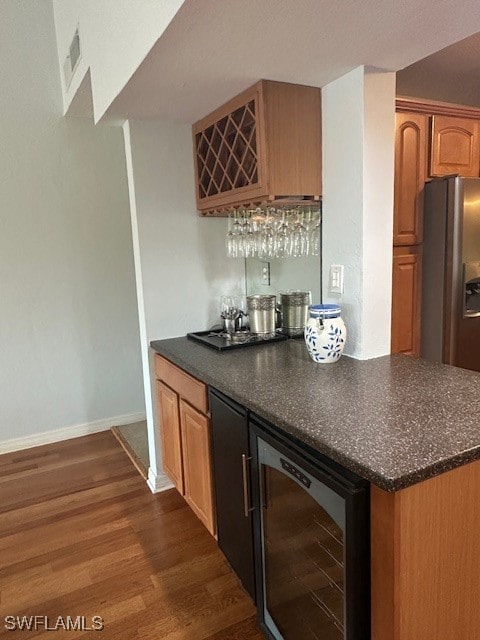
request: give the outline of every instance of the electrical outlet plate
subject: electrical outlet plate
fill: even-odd
[[[329,273],[329,293],[343,294],[344,290],[344,265],[331,265]]]

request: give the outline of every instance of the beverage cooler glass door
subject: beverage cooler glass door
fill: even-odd
[[[346,532],[351,500],[322,479],[321,474],[287,450],[279,450],[277,446],[257,435],[256,439],[258,501],[261,507],[258,511],[260,538],[257,545],[258,566],[257,600],[261,625],[269,638],[276,640],[358,640],[369,637],[369,587],[368,568],[363,571],[363,583],[355,585],[362,576],[361,564],[368,560],[368,546],[365,550],[365,556],[356,567],[349,566],[350,576],[346,576],[346,567],[350,559],[347,552]],[[349,585],[352,568],[356,576]],[[368,534],[363,536],[363,544],[368,538]],[[358,541],[362,550],[362,537]],[[348,611],[353,599],[353,608]],[[368,515],[368,506],[364,511]]]

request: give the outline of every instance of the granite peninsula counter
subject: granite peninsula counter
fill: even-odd
[[[343,355],[338,363],[325,365],[314,363],[310,358],[302,339],[227,351],[217,352],[183,337],[150,342],[153,350],[194,376],[220,391],[285,432],[387,491],[399,490],[469,462],[480,458],[480,405],[477,401],[480,384],[480,374],[444,365],[400,355],[387,356],[361,362]]]
[[[478,401],[480,374],[405,356],[387,356],[367,361],[358,361],[344,356],[335,364],[322,365],[312,362],[301,339],[222,352],[216,352],[184,337],[153,342],[156,382],[161,385],[158,367],[159,361],[190,378],[190,386],[201,388],[203,407],[208,404],[205,384],[210,385],[286,434],[295,444],[299,441],[369,481],[369,539],[371,632],[363,634],[371,640],[480,640],[480,572],[480,405]],[[203,422],[206,428],[210,419],[205,415]]]

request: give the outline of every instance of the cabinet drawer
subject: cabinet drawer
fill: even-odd
[[[155,354],[155,372],[156,378],[162,381],[186,400],[194,407],[203,413],[208,413],[208,397],[207,386],[172,363],[158,354]]]

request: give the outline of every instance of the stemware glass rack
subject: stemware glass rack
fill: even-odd
[[[295,258],[320,255],[321,245],[321,207],[319,203],[313,205],[286,205],[279,207],[265,205],[252,208],[241,208],[231,211],[229,215],[226,242],[227,256],[234,258],[248,258],[257,257],[262,260],[268,260],[274,258]]]

